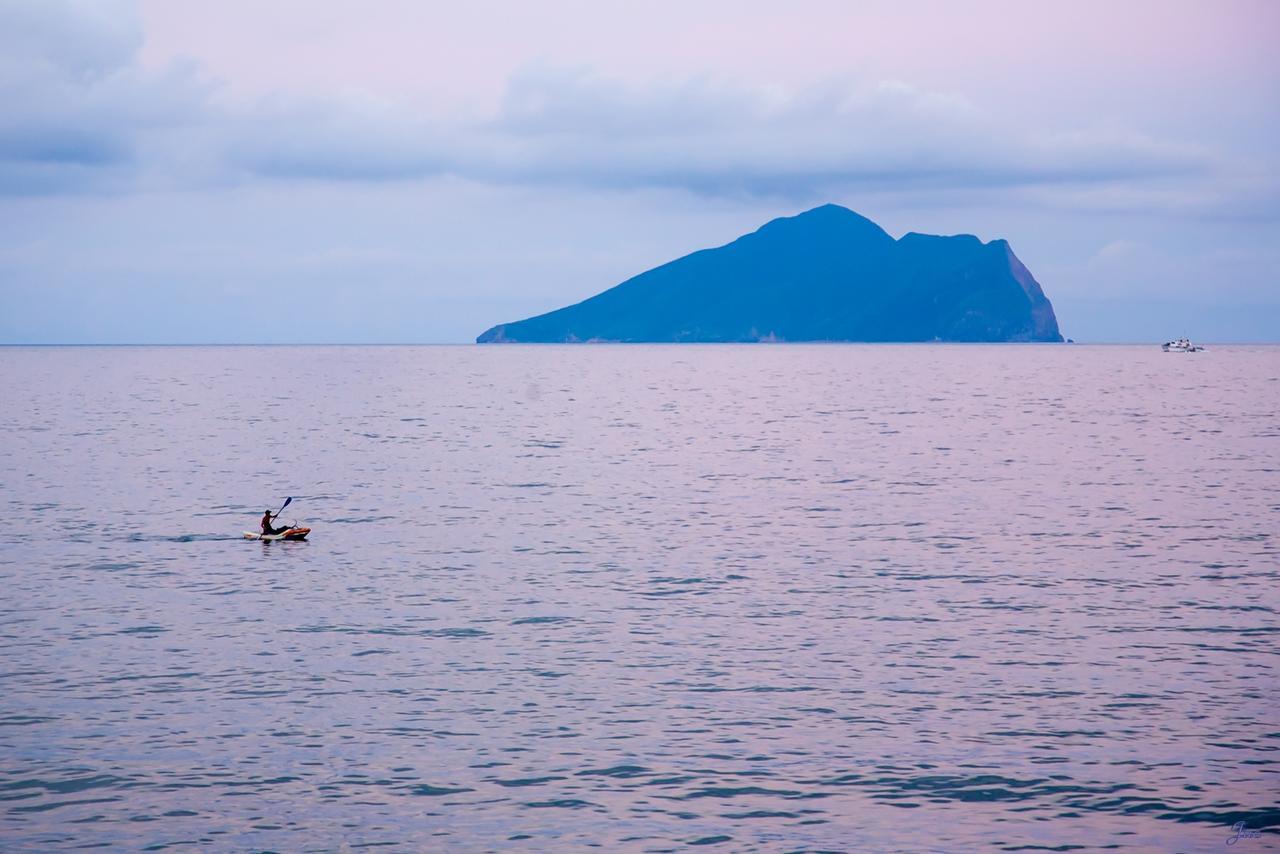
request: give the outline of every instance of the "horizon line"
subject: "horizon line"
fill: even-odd
[[[828,340],[762,342],[758,341],[716,342],[676,341],[518,342],[431,341],[375,342],[351,341],[277,342],[0,342],[0,348],[27,348],[114,347],[127,348],[164,347],[169,348],[194,347],[481,347],[493,349],[515,346],[545,347],[550,346],[590,347],[609,346],[836,346],[850,345],[867,346],[1053,346],[1076,345],[1111,346],[1148,346],[1166,343],[1155,339],[1137,340],[1102,340],[1088,341],[1070,340],[1059,342],[1013,341],[850,341]],[[1203,340],[1202,344],[1220,346],[1258,345],[1263,346],[1280,344],[1280,338],[1266,340]]]

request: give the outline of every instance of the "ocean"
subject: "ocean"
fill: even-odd
[[[1216,346],[1195,355],[1163,354],[1158,347],[1058,345],[564,346],[0,348],[0,849],[25,852],[80,848],[314,851],[553,850],[978,851],[1260,851],[1280,848],[1280,616],[1280,347]],[[261,543],[240,536],[291,495],[284,518],[314,529],[306,543]]]

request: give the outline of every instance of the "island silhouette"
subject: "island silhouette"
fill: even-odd
[[[910,232],[896,241],[877,224],[845,207],[828,204],[794,216],[776,219],[724,246],[698,251],[642,273],[581,302],[537,316],[492,327],[475,339],[480,343],[843,341],[850,342],[1062,342],[1053,307],[1036,280],[1003,238],[984,243],[973,235],[939,236]]]

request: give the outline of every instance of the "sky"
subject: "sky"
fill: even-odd
[[[1280,3],[1269,0],[1148,0],[827,2],[548,0],[536,3],[314,0],[0,0],[0,344],[466,342],[490,326],[576,302],[651,267],[826,202],[849,206],[898,236],[910,231],[1007,239],[1050,296],[1064,334],[1079,341],[1280,340]]]

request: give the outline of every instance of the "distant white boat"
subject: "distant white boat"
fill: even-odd
[[[1179,338],[1162,344],[1162,351],[1166,352],[1191,353],[1203,351],[1204,347],[1193,344],[1188,338]]]

